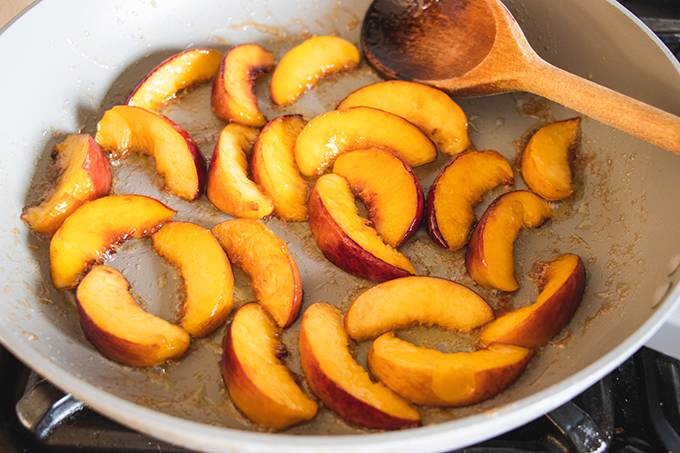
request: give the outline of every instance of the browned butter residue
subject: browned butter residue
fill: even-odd
[[[261,33],[266,34],[273,36],[277,38],[286,38],[288,34],[285,28],[270,25],[254,21],[246,21],[230,25],[229,28],[242,30],[246,30],[251,28]]]

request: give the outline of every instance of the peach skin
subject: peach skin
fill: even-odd
[[[129,283],[119,271],[110,267],[100,265],[94,267],[83,279],[77,289],[76,296],[82,329],[89,340],[103,355],[112,360],[129,366],[144,367],[159,365],[170,359],[179,358],[187,349],[191,339],[183,329],[144,311],[138,304],[130,293]]]
[[[383,281],[415,274],[415,269],[407,257],[383,241],[374,228],[371,227],[366,219],[360,216],[348,182],[341,176],[334,174],[326,174],[318,179],[312,191],[308,205],[309,213],[309,225],[318,247],[327,258],[338,267],[354,275],[374,281]]]
[[[389,246],[398,247],[417,231],[422,219],[424,207],[423,191],[419,181],[409,165],[391,152],[375,148],[352,151],[342,154],[337,158],[333,166],[333,173],[343,176],[348,182],[353,193],[361,199],[367,208],[369,219],[378,233]]]
[[[475,404],[495,396],[504,390],[517,379],[533,355],[533,351],[522,347],[505,345],[492,345],[487,349],[471,352],[443,353],[437,350],[417,346],[396,337],[392,331],[382,335],[374,341],[369,352],[368,362],[370,370],[379,380],[396,393],[413,403],[431,406],[455,407]]]
[[[484,327],[480,335],[480,343],[485,344],[499,343],[515,345],[530,348],[536,348],[547,342],[568,324],[581,302],[585,287],[585,270],[582,260],[577,255],[567,254],[559,257],[549,263],[543,265],[543,271],[539,283],[541,290],[534,303],[527,306],[510,311]]]
[[[420,425],[420,414],[404,400],[380,383],[373,382],[366,371],[353,358],[349,349],[349,340],[343,328],[341,314],[337,308],[325,303],[315,303],[305,311],[300,328],[300,358],[303,371],[312,390],[325,405],[349,422],[366,428],[385,429],[398,429]]]
[[[190,135],[167,117],[142,107],[130,106],[115,106],[106,112],[97,125],[96,140],[101,147],[110,152],[115,159],[123,158],[130,152],[140,152],[154,157],[158,173],[164,178],[166,190],[179,197],[190,201],[200,197],[205,183],[205,160]]]
[[[260,110],[253,90],[255,82],[260,76],[272,70],[275,62],[273,54],[256,44],[246,44],[233,47],[223,57],[218,73],[213,82],[211,103],[214,114],[224,120],[238,123],[246,126],[261,127],[267,122],[266,118]]]
[[[285,347],[279,339],[279,328],[266,312],[258,304],[250,303],[239,308],[227,328],[224,343],[222,365],[222,375],[232,401],[243,414],[258,425],[275,430],[282,430],[298,423],[312,419],[317,414],[318,405],[304,393],[295,381],[291,373],[279,359],[285,354]]]
[[[223,54],[216,50],[204,48],[194,48],[185,50],[169,57],[163,61],[145,76],[132,91],[126,103],[127,105],[143,107],[150,110],[158,111],[169,101],[175,97],[179,92],[197,84],[209,81],[217,74]]]
[[[60,175],[55,187],[42,203],[37,206],[24,208],[21,218],[36,232],[50,236],[60,227],[66,218],[85,202],[107,195],[111,191],[112,177],[111,170],[107,156],[91,136],[84,134],[74,134],[69,136],[55,147],[56,162]]]
[[[272,213],[274,208],[272,201],[248,176],[248,157],[258,135],[258,130],[250,127],[237,124],[229,124],[222,131],[217,141],[208,172],[207,197],[221,211],[235,217],[248,218],[262,218]]]

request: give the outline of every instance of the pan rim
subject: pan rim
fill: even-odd
[[[498,407],[491,411],[446,422],[401,431],[373,433],[358,435],[300,435],[246,431],[200,423],[156,411],[129,401],[100,389],[77,377],[47,358],[33,353],[28,341],[17,341],[0,326],[0,343],[27,365],[65,391],[69,392],[95,410],[133,429],[184,447],[208,451],[223,451],[228,448],[235,448],[241,451],[317,451],[321,448],[334,451],[395,450],[416,449],[421,450],[452,449],[475,443],[513,429],[538,417],[568,401],[610,372],[649,340],[680,304],[680,284],[678,284],[653,313],[633,334],[595,362],[557,383],[511,404]],[[648,36],[663,53],[680,74],[680,64],[652,31],[638,18],[614,0],[605,0],[608,4],[621,12]],[[35,0],[0,30],[0,37],[17,22],[36,8],[46,4],[41,0]],[[494,418],[495,424],[483,423]]]

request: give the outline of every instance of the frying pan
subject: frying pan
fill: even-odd
[[[70,294],[55,292],[48,278],[47,242],[30,233],[18,218],[23,206],[35,201],[49,179],[49,153],[62,134],[80,130],[92,133],[101,112],[124,99],[137,80],[166,56],[191,45],[224,48],[234,43],[259,42],[280,54],[307,33],[336,33],[358,42],[359,21],[368,5],[368,0],[319,0],[228,2],[220,0],[153,0],[146,2],[72,0],[67,6],[54,0],[35,4],[0,35],[0,84],[5,95],[0,110],[0,251],[1,286],[0,341],[26,364],[97,411],[135,429],[189,448],[213,451],[338,451],[451,450],[502,433],[557,407],[597,381],[640,347],[665,320],[679,299],[680,223],[680,159],[588,119],[583,122],[583,144],[577,164],[579,189],[573,199],[558,206],[556,218],[544,228],[523,234],[517,245],[518,272],[524,289],[512,299],[516,307],[530,302],[537,292],[526,276],[533,262],[566,252],[579,253],[587,263],[588,281],[584,302],[567,329],[537,355],[521,378],[503,394],[480,405],[455,410],[423,409],[425,427],[395,432],[367,432],[345,424],[324,408],[314,421],[279,434],[256,432],[228,401],[218,370],[223,330],[192,344],[189,355],[181,362],[147,370],[131,369],[106,360],[83,338]],[[534,48],[549,62],[676,114],[680,114],[680,70],[672,57],[642,24],[612,0],[506,0]],[[471,120],[471,137],[477,149],[493,148],[514,159],[524,136],[546,120],[569,118],[576,113],[525,94],[511,94],[458,100]],[[288,241],[302,271],[306,305],[321,299],[345,308],[354,296],[371,284],[343,273],[321,257],[305,224],[286,224],[272,219],[268,225]],[[170,318],[176,311],[177,274],[151,252],[148,242],[138,239],[121,248],[111,263],[124,270],[147,309]],[[147,160],[139,157],[116,167],[115,191],[153,195],[181,212],[178,217],[211,226],[227,217],[216,212],[205,199],[191,205],[162,192]],[[288,109],[274,109],[266,100],[266,81],[257,85],[263,108],[270,117],[291,111],[311,116],[332,108],[347,92],[378,79],[366,66],[322,85]],[[209,86],[195,89],[165,112],[190,131],[208,157],[221,124],[208,111]],[[421,230],[403,249],[420,271],[472,284],[463,271],[462,255],[437,249]],[[415,329],[403,335],[423,344],[447,348],[459,343],[452,335],[429,329]],[[290,352],[287,364],[298,374],[296,325],[282,337]],[[247,279],[237,272],[236,303],[252,300]],[[445,159],[416,170],[426,189]],[[366,343],[355,347],[358,360],[365,360]],[[496,305],[493,294],[484,293]]]

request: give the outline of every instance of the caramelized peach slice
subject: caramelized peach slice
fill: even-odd
[[[382,281],[415,274],[415,269],[408,258],[383,241],[374,228],[370,227],[368,220],[360,216],[347,180],[337,174],[327,174],[318,179],[312,191],[309,202],[309,225],[318,246],[325,256],[338,267],[354,275],[371,280]]]
[[[321,78],[343,71],[355,68],[360,63],[360,54],[356,46],[342,38],[334,36],[316,36],[308,39],[287,52],[277,66],[272,76],[271,87],[271,96],[274,103],[278,105],[286,105],[294,103],[306,90],[316,85]]]
[[[60,176],[53,191],[40,205],[26,208],[20,217],[32,228],[42,234],[51,235],[59,228],[66,218],[85,202],[109,194],[111,187],[112,177],[109,163],[105,154],[90,135],[70,135],[62,142],[55,146],[56,164],[60,172]]]
[[[266,118],[259,109],[256,97],[253,90],[256,79],[265,73],[271,71],[275,63],[273,54],[256,44],[246,44],[234,47],[225,54],[216,77],[213,82],[212,97],[211,102],[214,113],[220,118],[227,121],[231,121],[248,126],[261,127],[266,123]]]
[[[551,209],[548,203],[530,191],[513,191],[500,196],[489,206],[476,227],[469,242],[466,254],[466,265],[469,275],[479,284],[485,287],[509,292],[516,291],[520,287],[514,276],[514,261],[513,256],[514,242],[522,228],[536,228],[543,224],[551,215]]]
[[[353,151],[342,154],[336,159],[333,168],[334,173],[344,177],[349,183],[353,193],[363,201],[368,210],[368,216],[377,231],[387,244],[397,248],[415,232],[421,223],[424,206],[424,200],[422,188],[411,167],[391,152],[375,148]]]
[[[481,332],[480,341],[484,344],[500,343],[535,348],[540,346],[548,341],[561,330],[570,320],[581,302],[585,287],[585,268],[579,256],[567,254],[559,257],[545,266],[540,285],[543,289],[533,304],[509,312],[484,327]]]
[[[295,148],[296,161],[302,174],[306,176],[321,175],[338,155],[346,151],[375,147],[391,150],[411,166],[420,166],[433,160],[436,156],[436,147],[417,127],[400,117],[387,112],[367,107],[356,107],[347,110],[327,112],[316,117],[307,124],[298,137]]]
[[[286,115],[272,120],[261,132],[255,144],[251,163],[253,178],[273,202],[275,214],[280,218],[289,221],[303,221],[307,219],[307,198],[308,188],[307,184],[300,174],[295,161],[294,148],[297,137],[305,125],[303,118],[299,115]]]
[[[193,336],[201,337],[209,334],[225,322],[232,305],[233,289],[233,277],[230,264],[222,248],[210,231],[195,224],[186,222],[170,222],[152,236],[153,245],[156,251],[172,264],[178,267],[183,278],[186,295],[182,308],[180,326]]]
[[[279,330],[276,324],[258,304],[249,303],[239,308],[227,329],[224,341],[222,368],[223,379],[233,402],[248,418],[258,425],[277,430],[284,429],[300,422],[312,419],[317,414],[318,405],[306,395],[297,384],[290,372],[279,359],[285,352],[285,347],[279,340]]]
[[[497,395],[509,386],[523,371],[533,354],[531,350],[516,346],[502,345],[492,345],[487,349],[471,352],[445,353],[432,349],[417,346],[396,337],[392,331],[384,334],[375,340],[370,349],[368,360],[370,370],[377,378],[396,393],[413,403],[432,406],[462,406],[475,404]]]
[[[160,365],[167,360],[179,357],[187,350],[191,339],[183,329],[172,324],[143,310],[131,295],[128,281],[119,271],[107,266],[95,266],[83,279],[78,287],[76,295],[82,329],[89,340],[103,355],[110,359],[126,365],[141,367]]]
[[[423,130],[438,147],[442,152],[453,155],[465,150],[471,145],[468,135],[468,124],[466,116],[462,109],[444,92],[432,87],[414,82],[398,80],[389,80],[362,87],[349,95],[338,105],[337,110],[360,106],[372,107],[395,114],[409,121]]]
[[[155,199],[139,195],[114,195],[87,202],[70,215],[51,239],[50,248],[50,259],[52,278],[55,286],[60,289],[75,287],[80,277],[91,265],[103,261],[112,252],[116,245],[130,238],[138,238],[151,235],[175,215],[175,211]]]
[[[300,274],[296,262],[289,253],[286,243],[263,224],[254,220],[239,219],[223,222],[211,230],[227,253],[230,260],[245,271],[251,278],[254,291],[258,301],[279,325],[284,328],[290,326],[295,320],[298,314],[302,299],[302,286]]]
[[[532,135],[522,154],[521,167],[522,177],[531,190],[548,200],[561,200],[570,196],[573,192],[571,163],[574,149],[578,144],[580,132],[580,118],[571,119],[552,123],[542,127]]]
[[[205,180],[205,161],[198,148],[189,134],[165,116],[141,107],[129,106],[116,106],[106,112],[97,126],[96,140],[101,147],[111,152],[114,158],[123,158],[129,152],[140,152],[154,156],[157,171],[165,180],[166,189],[177,196],[189,200],[197,199],[202,192]]]
[[[361,341],[375,337],[385,332],[417,325],[436,326],[451,330],[468,331],[493,320],[493,310],[477,293],[458,283],[440,278],[419,276],[396,279],[374,286],[361,294],[352,304],[345,317],[346,331],[353,340]]]
[[[211,80],[218,72],[222,55],[220,51],[204,48],[195,48],[186,50],[171,56],[163,61],[144,77],[134,89],[127,100],[127,105],[143,107],[155,111],[160,109],[180,91],[197,84]]]
[[[260,218],[271,214],[274,208],[271,199],[260,191],[256,184],[248,178],[248,158],[258,134],[258,130],[253,128],[236,124],[229,124],[223,129],[217,142],[215,148],[208,172],[207,197],[217,208],[226,213],[236,217],[249,218]]]
[[[485,194],[500,185],[509,185],[513,183],[513,171],[507,160],[495,151],[488,150],[484,151],[470,151],[460,154],[442,170],[433,183],[428,194],[427,221],[428,232],[434,241],[439,245],[453,251],[460,249],[466,244],[475,219],[474,212],[474,206],[480,202]]]
[[[316,303],[309,307],[304,313],[300,329],[300,357],[303,370],[311,389],[325,405],[349,422],[368,428],[383,429],[396,429],[420,425],[420,416],[415,409],[380,383],[373,382],[366,371],[354,359],[349,350],[349,340],[343,328],[340,310],[326,303]]]

